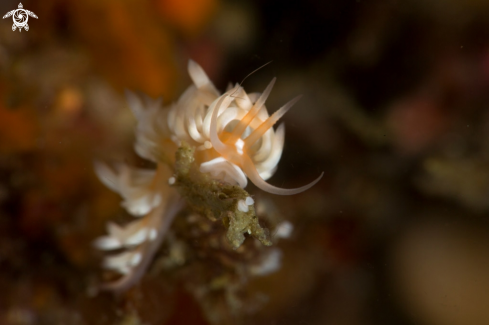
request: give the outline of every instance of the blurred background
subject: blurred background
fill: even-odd
[[[489,45],[489,1],[479,0],[305,0],[301,1],[161,0],[47,0],[22,2],[40,18],[29,18],[30,31],[12,32],[12,18],[2,19],[0,28],[0,324],[213,324],[205,315],[205,308],[184,289],[185,285],[164,274],[144,280],[136,289],[123,296],[97,292],[100,257],[90,242],[104,232],[105,222],[123,213],[118,196],[103,186],[94,175],[92,162],[97,159],[139,163],[132,149],[135,121],[125,103],[123,89],[137,90],[171,104],[190,83],[186,68],[189,57],[200,64],[221,91],[265,63],[274,61],[248,78],[243,85],[247,91],[262,91],[274,75],[279,79],[267,103],[270,112],[298,94],[305,96],[286,116],[286,138],[283,158],[271,183],[285,188],[303,185],[325,171],[322,181],[306,192],[293,197],[272,196],[250,187],[255,199],[273,203],[278,214],[295,225],[291,238],[280,242],[283,266],[275,273],[248,281],[247,290],[260,294],[262,302],[241,317],[243,324],[326,324],[345,325],[368,324],[407,324],[446,325],[489,324]],[[1,0],[1,16],[19,6],[17,1]]]

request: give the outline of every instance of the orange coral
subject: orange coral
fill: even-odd
[[[201,30],[204,25],[208,22],[218,7],[218,0],[157,0],[156,6],[166,21],[173,25],[187,35],[194,35]]]
[[[36,140],[38,131],[36,123],[33,118],[33,114],[25,108],[8,109],[3,106],[0,106],[0,152],[5,153],[9,153],[27,151],[33,149],[36,145]]]

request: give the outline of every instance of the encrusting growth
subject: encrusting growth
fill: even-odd
[[[103,267],[123,274],[118,281],[107,284],[106,288],[118,291],[125,290],[138,281],[150,263],[175,217],[185,207],[214,221],[222,219],[228,229],[227,236],[232,246],[236,249],[244,242],[246,232],[266,245],[271,245],[268,231],[260,226],[255,214],[254,201],[244,189],[248,179],[260,189],[274,194],[285,195],[297,194],[310,188],[320,180],[323,174],[309,184],[295,189],[284,189],[276,187],[266,182],[275,172],[283,150],[285,129],[282,123],[275,131],[273,125],[299,100],[300,96],[293,99],[269,117],[265,104],[276,80],[272,80],[263,93],[248,93],[239,85],[230,88],[221,96],[198,63],[189,60],[188,71],[193,83],[181,96],[178,101],[162,109],[160,100],[142,99],[130,92],[126,92],[127,101],[137,121],[135,150],[138,155],[155,163],[157,169],[139,169],[120,164],[113,168],[101,163],[95,163],[95,171],[104,184],[121,195],[123,199],[122,206],[137,219],[123,226],[108,222],[107,235],[97,239],[94,244],[98,249],[117,252],[105,258]]]

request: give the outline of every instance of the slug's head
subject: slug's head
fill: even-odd
[[[239,167],[253,183],[259,188],[267,192],[280,195],[293,195],[305,191],[317,183],[322,177],[324,172],[314,181],[304,186],[293,189],[282,189],[269,184],[262,178],[256,168],[252,158],[253,146],[302,96],[298,96],[287,103],[264,121],[254,127],[250,134],[243,139],[243,135],[246,129],[254,122],[255,118],[264,106],[265,102],[271,91],[276,80],[274,77],[267,87],[248,112],[238,122],[230,132],[225,130],[218,134],[217,122],[219,112],[226,109],[242,90],[240,86],[236,86],[215,100],[211,105],[212,113],[210,128],[210,140],[213,148],[227,161]]]

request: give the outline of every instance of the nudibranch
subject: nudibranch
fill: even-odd
[[[290,101],[269,117],[265,103],[275,83],[276,77],[271,81],[262,94],[254,93],[248,94],[239,85],[228,87],[228,91],[220,96],[212,83],[201,67],[190,59],[188,67],[188,71],[194,84],[182,95],[177,104],[172,107],[168,119],[168,125],[172,132],[173,137],[176,141],[185,140],[199,148],[201,161],[200,170],[227,181],[232,182],[244,188],[247,184],[247,178],[259,188],[267,192],[280,195],[293,195],[306,190],[318,182],[323,174],[309,184],[295,189],[282,189],[264,182],[274,174],[283,150],[285,129],[283,123],[275,130],[271,127],[300,99],[300,95]]]
[[[105,288],[121,291],[133,285],[144,273],[161,243],[173,219],[185,203],[175,188],[172,166],[175,153],[183,141],[195,148],[195,160],[201,173],[207,173],[216,180],[246,188],[248,179],[263,191],[280,195],[292,195],[307,190],[319,181],[323,174],[307,185],[293,189],[278,188],[266,182],[274,173],[283,151],[285,129],[283,123],[275,130],[273,126],[301,97],[294,98],[269,117],[265,103],[275,83],[275,77],[262,93],[248,93],[238,84],[230,86],[222,96],[196,61],[189,60],[188,71],[193,82],[176,102],[167,107],[161,107],[161,100],[142,99],[130,92],[126,92],[127,101],[137,121],[135,151],[139,156],[156,163],[156,169],[138,169],[121,164],[113,168],[101,163],[95,163],[95,171],[103,183],[123,197],[123,207],[137,219],[124,226],[109,222],[107,226],[108,235],[98,238],[94,245],[101,250],[117,252],[106,257],[102,265],[123,275],[118,281],[108,284]],[[251,197],[239,201],[237,206],[240,211],[248,212],[248,206],[255,204]]]

